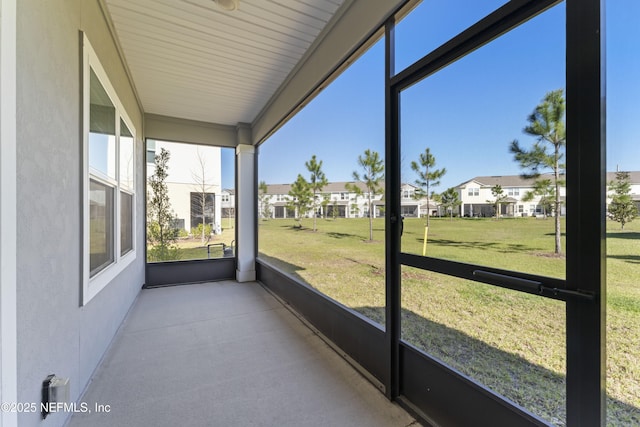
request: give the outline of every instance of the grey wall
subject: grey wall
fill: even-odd
[[[19,0],[17,15],[17,176],[18,244],[17,248],[18,374],[18,401],[40,403],[41,383],[51,373],[71,378],[71,401],[78,399],[136,296],[144,280],[143,237],[143,179],[142,115],[97,0]],[[81,306],[82,226],[81,198],[82,194],[81,133],[81,30],[85,31],[137,131],[137,259],[85,306]],[[38,413],[19,413],[19,426],[63,425],[69,413],[53,414],[43,421]]]

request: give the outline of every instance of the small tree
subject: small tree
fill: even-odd
[[[534,182],[534,189],[525,193],[522,199],[524,201],[533,201],[537,195],[541,197],[538,203],[541,205],[545,218],[552,212],[555,198],[555,188],[550,179],[539,179]]]
[[[430,188],[440,184],[440,178],[445,175],[447,169],[435,169],[436,161],[435,157],[430,153],[430,148],[426,148],[424,153],[421,153],[419,157],[419,162],[411,161],[411,169],[417,173],[418,177],[415,181],[421,191],[417,191],[415,196],[417,199],[430,196]],[[429,223],[430,213],[428,208],[427,217],[427,222],[426,226],[429,227]],[[426,201],[429,205],[429,200]]]
[[[330,194],[324,194],[322,198],[321,207],[322,207],[323,217],[325,220],[327,217],[327,213],[328,205],[329,205],[331,201],[330,198]]]
[[[453,213],[454,209],[461,205],[461,200],[460,202],[458,192],[452,186],[442,193],[439,197],[442,206],[448,211],[450,216],[451,221],[453,217]]]
[[[337,200],[334,200],[332,203],[332,216],[333,220],[336,220],[338,216],[339,212],[338,204]]]
[[[313,231],[316,231],[316,223],[317,225],[316,214],[318,207],[321,203],[319,199],[323,187],[327,185],[328,181],[322,169],[322,161],[316,161],[316,155],[312,155],[310,161],[305,162],[305,166],[310,173],[310,177],[309,184],[310,188],[313,193],[312,203],[313,217]]]
[[[356,184],[361,181],[367,189],[367,198],[369,214],[369,241],[373,241],[373,199],[376,194],[380,194],[384,191],[381,186],[381,182],[384,178],[384,163],[377,152],[366,149],[363,156],[358,156],[358,164],[362,170],[362,175],[357,171],[353,171],[353,177],[356,182],[352,183],[346,183],[345,188],[349,191],[359,195],[363,195],[363,190]]]
[[[296,220],[300,229],[302,226],[301,219],[308,211],[312,204],[313,193],[309,184],[300,173],[298,175],[296,181],[291,186],[289,193],[290,199],[287,205],[295,210]]]
[[[500,210],[502,202],[508,198],[501,186],[498,184],[491,188],[491,192],[495,200],[487,200],[488,203],[493,203],[496,214],[496,219],[500,219]]]
[[[621,223],[621,229],[624,229],[625,224],[631,222],[638,214],[637,208],[630,194],[631,190],[631,184],[629,172],[616,172],[616,180],[609,182],[609,190],[614,192],[611,202],[608,209],[610,217],[615,221]]]
[[[168,162],[170,158],[170,153],[166,149],[162,148],[160,154],[155,157],[155,169],[153,174],[148,178],[147,213],[147,241],[150,246],[148,253],[148,259],[151,261],[159,261],[174,260],[178,258],[178,249],[175,244],[179,231],[176,225],[175,216],[172,210],[167,188],[166,179],[168,175]]]
[[[354,216],[358,217],[359,216],[360,210],[358,202],[358,196],[357,194],[352,198],[349,200],[351,201],[350,208],[350,216],[356,215]]]
[[[529,171],[522,174],[524,178],[539,180],[541,173],[545,170],[551,170],[554,197],[553,206],[555,221],[555,254],[561,253],[560,208],[560,187],[565,184],[561,176],[565,166],[561,163],[564,153],[564,149],[566,145],[566,135],[564,119],[565,113],[565,101],[562,88],[548,93],[527,119],[529,123],[522,131],[527,134],[536,137],[536,141],[530,150],[522,148],[517,140],[512,141],[510,149],[521,168]]]
[[[271,209],[270,200],[271,196],[268,193],[268,187],[265,181],[260,181],[258,191],[259,189],[259,199],[261,216],[265,221],[271,217]]]

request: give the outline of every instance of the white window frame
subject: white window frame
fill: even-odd
[[[120,274],[123,270],[135,260],[137,255],[136,226],[136,189],[137,181],[134,165],[133,188],[129,189],[120,185],[120,146],[119,142],[121,130],[120,120],[124,121],[133,136],[134,145],[133,164],[136,165],[136,131],[131,120],[127,114],[95,52],[86,36],[83,34],[83,103],[82,107],[83,115],[83,157],[82,161],[83,171],[83,255],[82,303],[85,305]],[[90,179],[105,183],[104,177],[89,168],[90,98],[90,72],[92,68],[114,106],[116,110],[115,132],[116,136],[116,179],[115,186],[111,179],[105,182],[114,189],[115,197],[112,215],[114,219],[114,229],[113,262],[90,278],[90,222],[89,193]],[[132,207],[132,249],[121,256],[121,200],[121,190],[133,196]]]

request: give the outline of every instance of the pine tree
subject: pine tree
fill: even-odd
[[[453,217],[453,212],[455,208],[459,206],[462,203],[459,199],[458,193],[454,188],[450,188],[443,192],[440,196],[440,201],[445,210],[449,212],[450,216],[451,221]]]
[[[560,206],[560,187],[565,184],[562,178],[564,166],[561,162],[564,155],[564,149],[566,145],[566,135],[564,119],[565,115],[565,101],[562,88],[548,93],[527,119],[529,123],[522,131],[527,134],[536,137],[536,141],[531,149],[522,148],[517,140],[512,141],[510,148],[515,160],[520,163],[520,167],[528,171],[520,175],[526,179],[533,179],[538,183],[541,179],[541,174],[546,170],[550,170],[552,174],[551,180],[553,187],[552,193],[554,198],[553,202],[555,233],[555,254],[561,253]]]
[[[308,211],[311,206],[313,194],[309,184],[301,174],[298,174],[296,181],[291,186],[289,193],[290,199],[288,203],[289,207],[294,209],[296,213],[296,219],[298,222],[298,227],[302,228],[301,219]]]
[[[611,203],[608,208],[609,216],[615,221],[621,223],[621,229],[624,229],[625,224],[631,222],[638,214],[637,208],[630,194],[631,190],[630,176],[628,172],[616,172],[616,180],[609,182],[609,190],[614,192]]]
[[[381,186],[381,182],[384,178],[384,162],[380,157],[378,152],[366,149],[363,156],[358,156],[358,164],[362,170],[362,175],[357,171],[353,171],[353,177],[356,182],[362,182],[367,189],[367,193],[369,222],[369,241],[373,241],[373,218],[374,212],[373,199],[376,194],[380,194],[384,191]],[[359,196],[363,195],[362,189],[355,183],[346,183],[345,188]]]
[[[417,173],[418,177],[415,182],[420,187],[421,191],[416,192],[416,199],[425,196],[427,197],[427,204],[429,207],[429,202],[428,197],[430,193],[430,188],[440,184],[440,178],[445,175],[447,169],[435,169],[436,161],[435,157],[430,153],[430,148],[426,148],[424,153],[421,153],[419,157],[419,162],[411,161],[411,169]],[[429,221],[431,214],[430,209],[428,209],[426,226],[429,227]]]
[[[317,209],[321,202],[319,199],[319,194],[328,183],[328,181],[322,169],[322,161],[316,161],[316,155],[312,155],[310,161],[304,163],[310,174],[309,187],[313,193],[312,205],[313,213],[313,231],[316,231],[317,227],[316,216]]]
[[[491,192],[494,197],[494,200],[487,200],[488,203],[493,203],[496,214],[496,219],[500,219],[500,210],[502,202],[508,198],[501,186],[498,184],[491,188]]]

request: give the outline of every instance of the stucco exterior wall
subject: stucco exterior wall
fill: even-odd
[[[49,373],[70,378],[71,402],[79,398],[144,282],[144,229],[138,225],[136,229],[137,259],[87,304],[81,304],[82,274],[82,195],[83,189],[82,164],[81,31],[85,31],[136,130],[136,224],[143,224],[144,179],[142,175],[144,156],[142,143],[143,117],[97,0],[19,0],[17,12],[17,208],[18,212],[17,231],[17,305],[18,401],[39,403],[41,399],[41,383]],[[23,413],[18,415],[19,426],[62,426],[71,413],[55,413],[43,421],[39,413]]]

